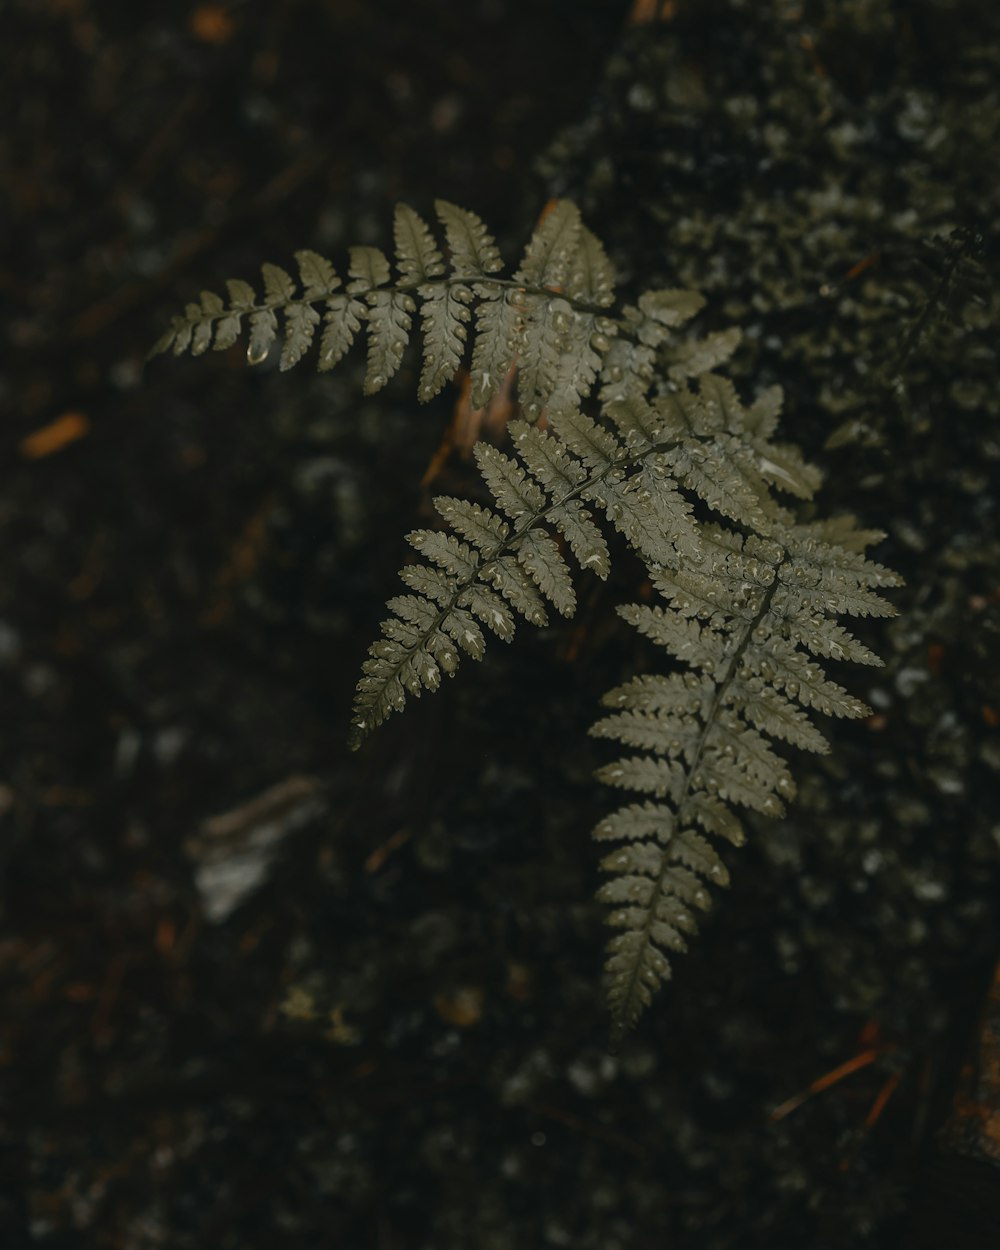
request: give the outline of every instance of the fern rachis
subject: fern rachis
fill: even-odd
[[[891,613],[874,591],[898,579],[860,554],[874,538],[844,522],[798,523],[773,492],[811,499],[820,477],[793,447],[773,441],[782,397],[775,388],[744,409],[730,383],[710,371],[732,354],[736,331],[678,343],[673,333],[702,307],[692,292],[649,291],[615,315],[612,266],[572,204],[560,200],[544,217],[512,278],[502,278],[500,252],[478,216],[441,201],[436,205],[448,259],[425,222],[405,205],[395,213],[396,280],[385,255],[374,247],[353,248],[346,289],[330,263],[313,252],[297,252],[299,283],[278,266],[263,266],[264,301],[245,282],[228,283],[229,303],[208,292],[175,321],[154,350],[203,352],[233,345],[247,320],[251,364],[266,358],[283,323],[282,370],[297,364],[320,334],[319,369],[335,366],[363,331],[369,340],[365,391],[377,391],[397,371],[416,325],[423,339],[418,397],[429,400],[469,357],[473,404],[484,405],[516,363],[524,419],[510,423],[511,451],[479,443],[474,453],[493,508],[447,496],[434,501],[448,530],[418,529],[407,538],[422,559],[400,572],[408,593],[393,598],[358,682],[351,736],[353,747],[412,695],[436,688],[459,667],[461,652],[482,659],[486,630],[509,641],[518,616],[542,626],[549,605],[568,618],[577,606],[567,551],[580,567],[606,579],[611,561],[601,517],[641,559],[661,603],[620,607],[620,615],[672,658],[671,672],[639,676],[610,692],[594,733],[639,751],[599,770],[601,781],[646,796],[599,822],[594,837],[619,844],[601,863],[610,878],[598,895],[610,907],[609,1000],[617,1032],[632,1026],[696,928],[693,912],[709,906],[708,886],[728,881],[727,868],[710,840],[743,841],[738,806],[777,816],[795,791],[788,769],[770,745],[774,738],[814,752],[828,749],[806,712],[859,716],[866,708],[825,676],[819,659],[879,662],[833,617]]]

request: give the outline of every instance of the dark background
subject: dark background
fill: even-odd
[[[629,26],[625,3],[286,3],[155,6],[81,0],[9,0],[2,8],[0,179],[3,211],[0,530],[0,854],[3,864],[0,1245],[54,1247],[584,1247],[915,1246],[914,1213],[952,1139],[942,1130],[997,951],[1000,573],[996,536],[995,147],[1000,36],[989,5],[663,5],[662,22]],[[609,246],[627,285],[697,285],[711,296],[702,329],[742,323],[747,337],[731,368],[746,393],[780,379],[788,396],[786,428],[828,471],[825,510],[851,509],[889,534],[877,556],[906,574],[898,620],[865,631],[889,668],[843,680],[876,708],[868,723],[835,727],[830,758],[793,761],[801,796],[786,822],[759,826],[731,864],[735,885],[633,1039],[610,1055],[600,992],[601,928],[591,827],[608,804],[589,778],[604,755],[585,735],[601,693],[648,657],[613,627],[629,578],[583,596],[579,621],[492,652],[350,756],[343,745],[353,683],[404,554],[403,534],[432,515],[421,479],[451,416],[452,395],[418,408],[413,361],[386,395],[363,400],[359,356],[331,375],[246,368],[240,348],[199,361],[143,358],[183,301],[306,245],[340,260],[348,243],[389,244],[393,203],[402,197],[426,214],[439,195],[479,211],[513,258],[550,194],[571,194]],[[941,264],[920,243],[957,225],[981,236],[975,297],[920,320],[941,292]],[[858,1069],[782,1118],[772,1112],[825,1073],[866,1054]],[[260,870],[255,889],[226,893],[211,869]],[[470,490],[473,473],[456,455],[433,489]]]

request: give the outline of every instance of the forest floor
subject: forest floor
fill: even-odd
[[[511,256],[551,193],[579,194],[623,252],[660,247],[650,186],[621,179],[603,200],[580,123],[614,133],[613,90],[597,87],[628,22],[628,4],[319,0],[145,7],[114,0],[10,0],[0,60],[9,113],[0,142],[3,213],[0,506],[0,982],[0,1246],[172,1250],[593,1248],[916,1247],[914,1187],[930,1165],[998,952],[999,816],[996,811],[1000,578],[996,433],[970,421],[907,432],[911,486],[887,487],[885,446],[834,463],[835,501],[883,527],[909,583],[900,624],[873,644],[891,657],[875,715],[802,779],[800,809],[739,854],[740,879],[636,1038],[609,1054],[600,985],[602,930],[590,830],[600,813],[590,777],[601,753],[583,734],[602,693],[634,663],[606,593],[586,598],[579,625],[520,640],[398,718],[356,756],[344,746],[353,684],[404,555],[403,534],[432,515],[424,477],[451,417],[453,395],[417,410],[411,365],[384,398],[362,399],[360,360],[331,375],[246,368],[239,348],[204,360],[144,358],[183,300],[308,247],[335,257],[353,242],[388,244],[393,202],[450,199],[480,212]],[[664,136],[642,130],[610,161],[642,160]],[[470,466],[454,456],[432,490],[468,489]],[[703,107],[681,80],[672,107]],[[728,171],[706,157],[719,196]],[[933,90],[962,94],[943,70]]]

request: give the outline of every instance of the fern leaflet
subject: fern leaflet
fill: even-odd
[[[513,637],[516,615],[540,627],[548,622],[547,605],[566,617],[575,613],[576,599],[570,567],[554,536],[561,536],[581,567],[605,578],[610,568],[607,544],[594,516],[600,510],[638,549],[660,559],[695,542],[689,504],[661,478],[655,506],[645,492],[629,486],[641,480],[645,462],[660,450],[650,442],[638,452],[577,411],[555,414],[549,431],[517,421],[510,425],[515,451],[511,456],[481,442],[474,449],[480,473],[495,502],[495,510],[449,496],[435,499],[435,507],[454,533],[420,529],[407,538],[427,563],[405,567],[400,575],[413,594],[392,599],[388,605],[393,615],[381,625],[382,636],[372,645],[358,686],[351,743],[355,748],[370,731],[405,704],[406,695],[438,688],[442,674],[454,674],[462,651],[479,660],[486,649],[482,625],[507,642]],[[655,529],[651,517],[669,518],[670,528]]]
[[[176,355],[230,349],[246,331],[248,363],[262,364],[281,340],[280,370],[296,366],[319,340],[318,367],[321,372],[335,367],[360,337],[367,338],[366,394],[378,391],[398,372],[416,323],[423,341],[418,398],[424,403],[436,395],[464,364],[472,323],[475,328],[470,355],[473,405],[483,407],[500,389],[509,371],[516,366],[524,415],[533,420],[547,407],[570,407],[588,395],[597,378],[616,387],[651,377],[656,346],[700,307],[700,298],[689,292],[649,292],[619,316],[612,315],[615,275],[601,244],[582,223],[577,208],[568,201],[556,201],[528,243],[522,262],[511,278],[500,276],[504,266],[494,239],[476,214],[439,200],[435,212],[444,231],[447,257],[427,224],[409,205],[397,205],[394,224],[395,276],[386,254],[371,246],[351,247],[346,288],[330,261],[309,249],[295,253],[298,278],[275,264],[262,265],[263,297],[245,280],[227,281],[228,300],[208,291],[176,317],[149,354],[171,351]],[[723,358],[710,337],[700,349],[679,347],[690,377]]]

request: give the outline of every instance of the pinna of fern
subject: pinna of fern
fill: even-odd
[[[728,870],[713,841],[740,845],[745,837],[739,807],[775,818],[796,792],[786,762],[773,750],[775,741],[812,752],[827,752],[827,744],[810,713],[849,718],[867,715],[870,709],[823,673],[823,659],[878,665],[881,661],[838,622],[840,615],[889,616],[893,610],[875,589],[899,584],[896,575],[862,556],[861,544],[882,536],[856,532],[839,523],[796,524],[790,518],[773,522],[766,536],[723,524],[702,527],[700,559],[692,563],[671,562],[653,578],[661,603],[622,607],[619,614],[676,661],[670,673],[639,676],[609,692],[604,701],[611,710],[591,731],[632,751],[597,773],[608,784],[643,796],[597,824],[595,839],[616,844],[600,865],[609,876],[598,897],[610,907],[608,921],[616,932],[609,945],[607,969],[609,1001],[616,1033],[632,1027],[660,984],[670,976],[670,959],[697,929],[696,913],[710,907],[710,886],[728,884]]]
[[[421,339],[421,371],[416,394],[422,403],[434,398],[465,362],[470,372],[472,406],[481,407],[496,395],[516,360],[519,397],[525,417],[533,421],[545,407],[566,406],[588,395],[596,383],[606,387],[653,376],[657,351],[704,303],[693,291],[651,290],[615,315],[614,272],[601,243],[582,223],[577,207],[567,200],[556,200],[529,241],[517,270],[507,278],[497,244],[477,215],[440,199],[434,207],[444,232],[444,250],[425,221],[410,206],[399,204],[395,216],[395,277],[386,254],[372,246],[351,247],[346,285],[329,260],[309,249],[295,252],[298,278],[271,262],[262,266],[262,295],[243,279],[227,281],[228,300],[208,290],[173,320],[150,354],[171,351],[176,355],[230,349],[246,331],[248,363],[261,364],[280,340],[279,368],[286,371],[301,362],[318,340],[317,366],[321,372],[337,366],[358,339],[367,338],[366,395],[380,390],[398,371],[412,336]],[[674,347],[669,368],[676,379],[692,376],[719,365],[733,351],[739,334],[730,330]]]

